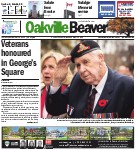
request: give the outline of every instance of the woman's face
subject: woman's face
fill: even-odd
[[[52,81],[56,66],[56,62],[55,58],[51,57],[49,58],[47,58],[44,62],[42,68],[42,73],[43,81],[46,85],[47,87],[49,85],[51,81]]]

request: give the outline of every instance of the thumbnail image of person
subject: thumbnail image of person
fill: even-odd
[[[47,114],[46,105],[46,96],[47,90],[50,84],[53,79],[54,72],[55,72],[58,61],[64,57],[65,56],[60,53],[52,51],[49,52],[44,54],[41,60],[41,87],[42,85],[41,94],[41,117],[44,118],[60,118],[64,117],[63,118],[68,114],[64,113],[66,114],[60,114],[59,116],[55,116],[51,115],[48,113]],[[64,91],[68,85],[69,85],[71,81],[73,76],[69,68],[68,71],[68,72],[63,82],[62,83],[61,90]]]
[[[51,85],[47,94],[47,98],[46,107],[48,112],[52,115],[59,115],[63,113],[67,112],[71,118],[130,118],[134,107],[134,80],[130,77],[120,74],[108,67],[105,61],[104,54],[97,42],[90,40],[84,40],[75,46],[71,52],[71,56],[67,56],[60,60],[57,65],[57,70],[54,72],[53,81]],[[66,75],[70,61],[70,60],[74,63],[77,68],[77,72],[73,78],[70,86],[66,88],[64,92],[61,93],[60,86]]]
[[[26,148],[26,141],[24,140],[20,140],[20,148],[23,148],[21,149]]]
[[[43,146],[43,141],[41,140],[37,140],[37,148],[42,148]]]
[[[37,18],[37,8],[36,10],[37,6],[35,5],[33,5],[32,10],[32,16],[33,18]]]
[[[35,147],[35,143],[34,140],[30,140],[28,144],[29,149],[30,148],[34,148]]]
[[[28,17],[29,15],[29,18],[37,18],[38,17],[37,6],[35,4],[31,7],[33,8],[29,11]]]

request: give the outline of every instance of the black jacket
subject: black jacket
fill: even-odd
[[[132,78],[118,74],[118,73],[108,68],[108,77],[101,95],[99,99],[100,100],[107,100],[107,104],[103,107],[97,104],[94,110],[93,114],[107,114],[111,113],[118,114],[117,118],[130,118],[130,116],[134,106],[134,82]],[[86,103],[88,99],[89,93],[91,89],[91,86],[87,85],[80,77],[78,73],[74,76],[70,86],[62,93],[60,88],[55,94],[51,95],[50,95],[48,91],[47,98],[46,107],[48,112],[53,115],[59,115],[66,112],[67,110],[67,105],[72,106],[74,109],[72,115],[69,117],[74,118],[83,118],[83,113]]]

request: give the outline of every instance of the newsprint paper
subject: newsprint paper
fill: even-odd
[[[0,55],[1,66],[0,70],[1,80],[1,109],[0,118],[1,149],[82,149],[136,149],[136,119],[134,107],[134,73],[136,76],[134,69],[134,45],[137,41],[134,42],[134,29],[135,5],[134,0],[43,0],[38,1],[16,0],[1,0],[0,5],[1,19],[0,23],[1,31],[1,51]]]

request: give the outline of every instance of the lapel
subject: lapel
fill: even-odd
[[[87,102],[87,98],[88,99],[91,88],[91,86],[84,83],[84,81],[82,81],[82,83],[78,88],[80,89],[78,90],[79,92],[75,101],[74,103],[73,101],[73,106],[77,109],[82,111],[84,109]]]
[[[104,100],[102,99],[107,100],[107,104],[103,107],[99,106],[97,102],[97,104],[94,110],[93,114],[96,113],[102,113],[104,109],[108,106],[112,98],[113,84],[114,84],[113,81],[113,76],[112,78],[113,74],[113,73],[111,69],[109,67],[108,70],[108,75],[107,80],[101,95],[98,101],[99,103],[99,100]]]

